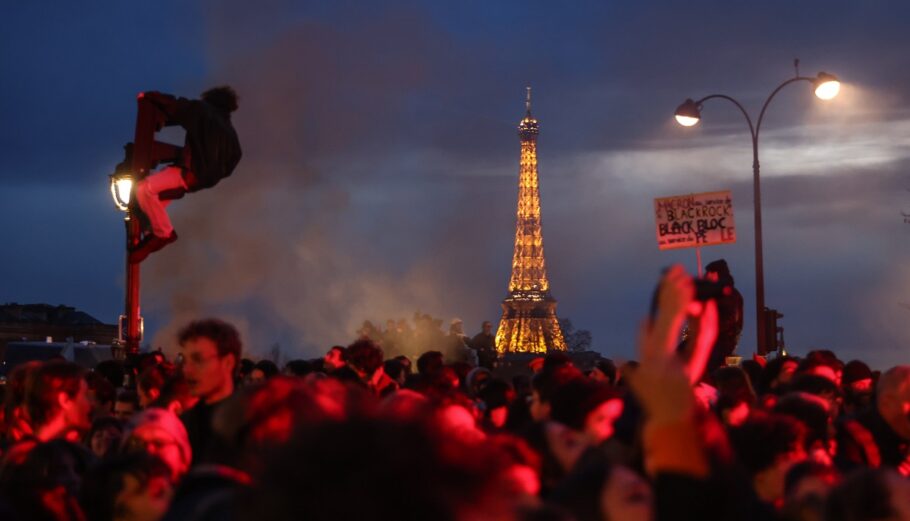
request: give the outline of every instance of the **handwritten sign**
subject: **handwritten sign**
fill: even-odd
[[[654,199],[658,247],[662,250],[734,243],[736,239],[732,199],[730,190],[659,198]]]

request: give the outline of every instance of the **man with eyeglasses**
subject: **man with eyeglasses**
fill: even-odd
[[[206,319],[192,322],[182,329],[178,336],[182,357],[182,370],[191,394],[199,399],[198,403],[180,417],[188,433],[193,455],[193,464],[208,463],[225,463],[225,455],[213,434],[212,420],[217,410],[234,391],[234,381],[242,351],[242,347],[238,331],[230,324],[217,319]]]

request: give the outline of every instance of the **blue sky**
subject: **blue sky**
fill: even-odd
[[[767,304],[783,311],[788,345],[796,353],[821,346],[883,366],[910,360],[908,234],[899,212],[910,210],[910,73],[905,66],[909,6],[902,2],[574,2],[567,6],[544,2],[228,2],[82,3],[21,2],[0,7],[0,222],[4,222],[0,301],[64,303],[112,323],[122,309],[123,226],[107,190],[107,178],[133,131],[136,92],[156,89],[192,97],[213,84],[232,83],[243,98],[234,119],[246,153],[235,175],[212,190],[192,195],[171,207],[180,240],[144,264],[143,308],[154,344],[170,346],[174,327],[191,317],[214,313],[238,321],[252,353],[264,353],[276,342],[291,353],[313,357],[330,344],[348,341],[361,320],[408,316],[416,309],[464,320],[470,333],[485,319],[497,319],[507,284],[513,237],[519,150],[515,127],[522,114],[525,84],[534,87],[534,112],[541,125],[539,153],[545,246],[558,313],[593,333],[596,346],[610,356],[632,357],[635,330],[661,266],[679,261],[694,269],[694,252],[658,252],[651,209],[654,196],[733,189],[739,243],[703,250],[705,261],[726,257],[747,303],[742,352],[751,352],[754,310],[751,160],[746,124],[731,105],[706,103],[702,125],[688,130],[674,126],[671,113],[683,99],[718,92],[735,96],[754,114],[769,91],[793,73],[792,59],[799,56],[803,74],[830,71],[844,80],[843,94],[828,104],[815,99],[806,83],[790,86],[769,109],[761,140]]]

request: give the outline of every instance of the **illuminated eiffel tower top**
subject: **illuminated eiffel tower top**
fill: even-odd
[[[544,354],[551,351],[565,351],[567,347],[556,314],[557,303],[550,293],[546,270],[542,235],[540,198],[538,180],[536,147],[539,125],[530,112],[530,87],[528,87],[525,116],[520,122],[518,128],[521,146],[516,234],[509,293],[502,303],[503,313],[495,339],[497,353],[504,356],[516,353]]]
[[[541,211],[538,179],[536,145],[539,128],[538,121],[531,115],[531,88],[527,86],[526,114],[519,124],[518,128],[521,144],[518,203],[515,244],[509,288],[509,292],[535,292],[546,293],[549,289],[546,271],[541,224]]]

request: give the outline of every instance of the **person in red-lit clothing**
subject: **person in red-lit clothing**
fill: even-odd
[[[232,174],[242,155],[238,137],[231,122],[231,113],[237,110],[237,95],[230,86],[214,87],[202,93],[200,100],[190,100],[156,92],[148,92],[141,95],[153,103],[166,117],[166,125],[179,125],[186,130],[185,144],[178,162],[144,178],[136,185],[136,199],[141,209],[149,219],[150,230],[130,253],[130,262],[140,262],[153,253],[178,239],[165,208],[171,200],[182,197],[185,193],[213,187],[222,179]]]

